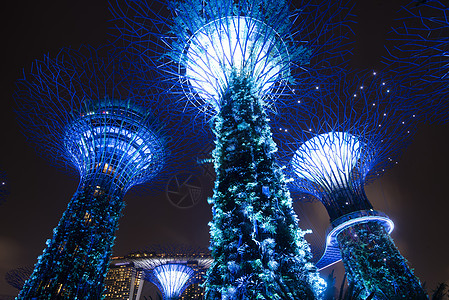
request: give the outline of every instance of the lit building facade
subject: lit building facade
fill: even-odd
[[[114,258],[113,258],[108,272],[105,281],[105,287],[106,291],[104,294],[105,299],[114,300],[131,300],[140,299],[141,294],[143,285],[142,278],[143,271],[136,269],[132,262],[123,262]]]
[[[210,255],[206,253],[184,254],[158,254],[150,252],[148,253],[137,253],[122,257],[113,257],[111,260],[108,273],[105,280],[105,286],[106,290],[103,295],[105,300],[137,300],[149,295],[144,295],[144,286],[147,287],[151,273],[154,269],[163,265],[172,264],[179,264],[185,266],[194,272],[192,276],[189,280],[187,288],[182,293],[179,299],[184,300],[203,299],[204,291],[201,285],[204,281],[207,270],[212,262]]]

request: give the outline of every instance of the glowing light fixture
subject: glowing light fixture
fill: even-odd
[[[275,31],[260,21],[249,17],[239,16],[232,16],[213,21],[200,28],[191,38],[186,55],[186,76],[192,86],[199,96],[218,111],[219,107],[219,100],[222,93],[227,87],[231,73],[235,72],[239,75],[247,75],[253,79],[259,92],[264,93],[274,86],[285,66],[285,62],[278,48],[285,45]]]
[[[162,290],[165,299],[175,299],[179,298],[181,294],[188,285],[189,279],[195,275],[193,269],[183,264],[173,263],[169,263],[158,266],[153,269],[153,274],[155,279],[157,279],[157,282],[153,282]]]
[[[105,99],[98,109],[80,114],[82,116],[66,126],[66,131],[64,143],[68,155],[78,168],[82,175],[92,172],[99,166],[110,171],[105,173],[112,174],[117,173],[122,178],[128,180],[132,178],[138,179],[138,172],[146,171],[154,177],[161,170],[164,160],[164,147],[155,130],[140,125],[134,119],[146,117],[133,112],[133,118],[122,115],[129,112],[117,105],[118,100],[109,100]],[[97,112],[107,108],[103,114]],[[107,164],[97,162],[105,160]],[[132,184],[140,183],[137,181]]]
[[[346,132],[331,132],[318,135],[302,144],[293,156],[292,163],[294,170],[298,177],[310,180],[310,181],[321,184],[331,189],[346,187],[350,173],[360,157],[362,145],[356,137]]]
[[[320,270],[324,269],[338,262],[342,259],[338,243],[337,236],[342,232],[355,225],[371,222],[376,222],[384,226],[387,233],[390,235],[394,228],[394,222],[383,213],[373,210],[364,210],[362,211],[358,211],[349,214],[334,221],[333,226],[327,236],[325,250],[320,260],[316,263],[316,267]]]
[[[323,203],[329,215],[331,224],[327,236],[325,253],[316,264],[317,269],[325,268],[342,259],[349,283],[359,290],[361,297],[366,298],[372,293],[374,299],[427,299],[420,283],[395,245],[389,233],[393,230],[394,224],[385,214],[375,211],[364,190],[366,183],[373,181],[388,168],[393,166],[402,149],[411,140],[408,132],[416,127],[405,120],[411,119],[414,109],[406,100],[411,96],[412,89],[378,74],[362,74],[342,72],[330,80],[322,89],[325,93],[316,94],[311,101],[300,107],[293,117],[286,118],[284,124],[289,127],[289,136],[285,139],[280,138],[280,149],[287,149],[286,162],[292,178],[298,178],[294,183],[300,193],[312,195]]]

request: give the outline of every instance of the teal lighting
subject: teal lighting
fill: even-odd
[[[346,3],[341,1],[304,2],[292,10],[290,1],[235,0],[185,0],[168,2],[170,17],[155,11],[150,0],[126,0],[124,5],[118,4],[112,10],[126,24],[120,30],[120,35],[131,42],[147,57],[155,55],[156,59],[150,59],[148,65],[156,66],[161,75],[161,82],[167,83],[168,98],[176,94],[175,106],[184,115],[189,113],[208,122],[215,135],[215,149],[212,154],[216,173],[214,194],[210,201],[214,217],[210,223],[210,249],[214,262],[209,270],[205,284],[205,299],[313,299],[323,291],[325,284],[310,261],[310,249],[304,237],[305,231],[300,229],[283,173],[275,160],[276,146],[272,139],[267,112],[272,111],[277,101],[290,92],[288,85],[312,77],[317,69],[330,69],[327,55],[332,56],[331,60],[339,62],[343,37],[332,33],[346,27]],[[149,51],[148,42],[155,45]]]

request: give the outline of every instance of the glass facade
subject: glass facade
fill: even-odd
[[[106,290],[104,294],[105,299],[112,300],[129,300],[140,299],[140,295],[142,288],[143,284],[142,277],[143,271],[135,268],[134,264],[131,262],[122,262],[122,261],[113,259],[109,270],[105,280],[105,288]]]

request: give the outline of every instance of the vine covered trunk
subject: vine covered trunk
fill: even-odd
[[[349,282],[353,282],[357,288],[363,290],[368,294],[374,292],[374,299],[396,300],[397,299],[428,299],[418,280],[408,266],[406,260],[395,246],[393,241],[384,226],[374,221],[354,225],[343,230],[337,237],[344,265]]]
[[[304,238],[305,232],[299,229],[297,217],[293,210],[291,198],[285,184],[285,179],[273,156],[277,149],[272,139],[267,117],[261,100],[255,92],[251,81],[243,76],[235,77],[222,98],[222,107],[215,121],[216,147],[213,154],[217,176],[213,196],[210,202],[213,206],[213,219],[210,225],[212,255],[214,262],[208,273],[208,278],[205,285],[207,299],[314,299],[323,284],[314,267],[309,261],[311,257],[309,246]]]
[[[100,299],[104,289],[104,278],[108,270],[109,261],[121,212],[124,206],[123,193],[120,188],[113,189],[114,182],[107,175],[97,174],[94,179],[85,179],[81,181],[77,191],[71,200],[58,225],[53,231],[53,237],[46,242],[47,246],[37,263],[31,276],[19,294],[18,299]]]

